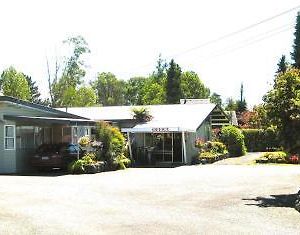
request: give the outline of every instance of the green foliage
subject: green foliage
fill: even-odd
[[[95,153],[87,153],[82,157],[82,161],[83,160],[85,164],[91,164],[96,162],[97,161]]]
[[[260,158],[256,159],[256,162],[259,163],[287,163],[287,154],[284,152],[281,151],[277,152],[267,152],[263,154]]]
[[[281,73],[285,73],[287,71],[288,67],[288,62],[287,64],[285,55],[282,55],[282,56],[279,61],[277,65],[278,67],[277,72],[276,70],[276,75],[280,74]]]
[[[180,99],[181,97],[182,99],[181,82],[181,69],[179,65],[175,63],[173,59],[172,59],[169,65],[169,67],[167,71],[166,92],[166,102],[169,104],[175,104],[179,103]]]
[[[220,95],[214,92],[210,97],[210,101],[215,104],[220,106],[221,108],[222,104],[222,100]]]
[[[268,117],[272,124],[278,128],[280,137],[281,140],[285,149],[290,150],[299,146],[300,132],[299,133],[300,127],[300,71],[297,69],[288,69],[285,73],[279,74],[275,79],[274,85],[272,90],[267,93],[264,97],[265,105]]]
[[[195,145],[199,148],[200,146],[200,153],[205,152],[209,152],[213,154],[224,155],[222,154],[227,154],[228,152],[226,147],[223,143],[215,141],[208,141],[200,145]]]
[[[275,127],[270,127],[266,129],[242,129],[242,132],[245,138],[245,144],[247,148],[248,151],[252,152],[269,151],[279,149],[280,147],[278,132]]]
[[[84,172],[84,161],[82,159],[78,159],[80,160],[77,160],[71,163],[70,164],[68,167],[68,171],[73,174],[83,174]]]
[[[124,154],[122,154],[120,155],[114,159],[113,164],[112,162],[113,168],[115,168],[117,170],[123,170],[129,167],[130,167],[131,161],[131,160],[127,158]]]
[[[237,102],[233,100],[234,99],[230,97],[230,98],[227,99],[226,102],[225,110],[230,111],[236,111],[237,109]]]
[[[163,104],[166,102],[166,98],[165,89],[163,85],[157,82],[152,78],[154,77],[149,77],[151,78],[148,78],[145,84],[142,92],[143,92],[142,103],[146,105]]]
[[[83,76],[84,77],[86,72],[83,68],[84,62],[81,58],[84,54],[90,53],[90,50],[87,43],[83,37],[79,35],[79,36],[69,38],[62,43],[67,44],[68,44],[72,51],[71,55],[67,58],[66,59],[66,63],[63,72],[63,77],[66,81],[68,85],[69,86],[76,87],[76,86],[81,84],[82,80]]]
[[[93,89],[89,87],[80,87],[79,89],[72,87],[68,87],[64,92],[60,100],[62,106],[73,107],[83,107],[92,106],[96,104],[96,96]]]
[[[159,53],[159,57],[157,61],[156,69],[153,73],[153,76],[156,82],[160,83],[160,80],[164,78],[166,76],[166,72],[167,66],[166,60],[162,59],[161,53],[160,55]]]
[[[133,77],[128,80],[126,84],[125,95],[126,103],[130,104],[131,105],[140,105],[144,104],[143,99],[144,101],[144,94],[143,90],[148,78],[142,77]]]
[[[76,93],[76,101],[74,106],[81,107],[83,107],[92,106],[96,104],[96,99],[97,99],[96,95],[94,91],[91,87],[87,87],[83,86],[79,88]]]
[[[244,141],[244,136],[241,131],[241,130],[236,127],[232,126],[226,126],[221,129],[221,139],[222,141],[226,146],[231,157],[233,157],[245,155],[246,151],[246,149]]]
[[[126,89],[125,82],[121,80],[118,80],[116,76],[114,74],[110,73],[99,73],[96,81],[92,82],[92,85],[96,93],[98,98],[97,103],[101,104],[104,106],[121,105],[125,104],[125,93]]]
[[[188,72],[183,72],[181,76],[181,85],[182,97],[180,98],[193,99],[198,99],[209,98],[210,92],[210,90],[206,87],[205,87],[203,83],[195,72],[191,71],[186,71]]]
[[[30,101],[31,97],[30,88],[24,74],[20,72],[17,72],[15,68],[11,67],[7,69],[2,72],[0,82],[0,88],[4,95],[9,96],[28,101]]]
[[[152,118],[152,116],[150,114],[148,109],[144,107],[141,107],[137,108],[133,108],[132,111],[134,115],[133,114],[133,118],[139,122],[147,122],[151,120]]]
[[[291,54],[291,57],[293,62],[293,66],[296,68],[300,69],[300,12],[298,12],[296,20],[295,30],[294,35],[295,38],[294,39],[293,50]]]
[[[42,103],[41,96],[41,95],[35,81],[34,80],[33,82],[31,77],[24,74],[24,76],[28,84],[30,91],[30,97],[29,101],[37,104],[41,104]]]
[[[105,122],[99,122],[96,127],[96,139],[102,142],[103,144],[102,159],[108,162],[108,163],[112,163],[117,157],[125,153],[125,139],[124,137],[118,128],[112,126]]]
[[[96,165],[97,163],[96,155],[93,153],[86,153],[82,158],[74,161],[75,162],[70,163],[68,167],[68,171],[73,174],[80,174],[89,173],[88,170],[89,167],[92,166]],[[96,173],[98,171],[96,171],[92,173]]]
[[[245,112],[247,109],[247,104],[245,100],[241,100],[243,101],[237,101],[236,103],[237,107],[236,112],[239,113]]]
[[[75,106],[78,101],[77,97],[72,97],[77,94],[78,86],[82,84],[82,80],[86,73],[84,69],[84,60],[80,59],[83,55],[90,53],[90,49],[88,48],[88,44],[82,36],[78,36],[69,38],[63,42],[66,46],[67,44],[69,48],[72,51],[70,56],[65,57],[65,61],[63,64],[59,65],[57,61],[55,67],[55,75],[53,80],[51,82],[51,76],[49,66],[48,67],[48,74],[49,78],[48,80],[52,106],[56,107],[69,106]],[[62,70],[61,74],[59,74],[60,66]]]
[[[199,155],[197,156],[193,159],[193,163],[197,164],[201,163],[203,164],[208,163],[212,163],[219,160],[223,159],[227,156],[228,152],[226,147],[223,143],[215,141],[209,141],[205,142],[201,139],[197,139],[195,145],[198,149],[199,147]]]

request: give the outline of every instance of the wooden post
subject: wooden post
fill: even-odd
[[[183,151],[183,155],[184,163],[186,164],[187,163],[186,154],[186,147],[185,138],[185,134],[186,133],[182,132],[182,139]]]

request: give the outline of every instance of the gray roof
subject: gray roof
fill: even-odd
[[[86,119],[83,117],[79,116],[69,113],[53,108],[39,104],[34,103],[18,99],[13,97],[7,96],[0,96],[0,102],[7,102],[16,104],[36,109],[49,113],[55,114],[60,117],[76,118],[81,119]]]
[[[149,114],[154,117],[151,121],[143,124],[138,124],[135,128],[149,129],[154,128],[161,128],[165,127],[174,129],[178,129],[178,131],[188,130],[191,131],[195,131],[209,115],[214,109],[217,105],[210,103],[204,103],[200,104],[181,104],[159,105],[131,106],[116,106],[94,107],[86,107],[68,108],[67,112],[93,120],[97,121],[102,120],[108,121],[133,120],[133,113],[132,109],[139,107],[145,107],[149,110]],[[65,111],[66,109],[59,108],[60,111]]]

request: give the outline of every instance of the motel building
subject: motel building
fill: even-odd
[[[182,99],[180,104],[160,105],[128,106],[83,107],[61,108],[58,111],[63,111],[79,117],[95,121],[105,121],[109,122],[113,125],[118,126],[127,137],[129,150],[131,156],[137,164],[144,165],[172,165],[191,164],[193,157],[198,154],[198,150],[195,146],[196,139],[210,140],[212,136],[212,129],[232,124],[231,119],[228,114],[223,111],[222,108],[210,102],[206,99]],[[153,119],[148,122],[138,123],[133,117],[133,108],[138,108],[141,107],[146,107]]]
[[[137,165],[171,165],[190,164],[194,156],[198,153],[198,149],[194,147],[196,139],[211,140],[212,128],[217,128],[231,124],[227,114],[218,106],[209,102],[208,100],[182,100],[180,104],[162,105],[148,105],[139,107],[146,107],[153,118],[148,122],[139,123],[133,117],[133,108],[138,108],[139,106],[82,107],[56,109],[6,96],[0,96],[0,173],[18,173],[31,171],[30,158],[34,155],[37,148],[42,144],[60,143],[64,142],[77,143],[80,137],[85,136],[93,137],[93,130],[97,122],[101,121],[105,121],[119,127],[123,133],[127,138],[129,151],[131,156]]]

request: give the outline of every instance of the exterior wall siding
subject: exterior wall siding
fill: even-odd
[[[15,173],[17,172],[16,165],[16,150],[5,150],[4,147],[4,126],[7,125],[15,125],[15,123],[11,121],[3,121],[5,122],[1,122],[0,127],[0,173]]]

